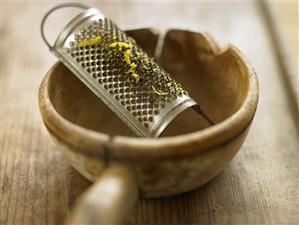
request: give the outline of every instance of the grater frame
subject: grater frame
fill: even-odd
[[[45,16],[42,22],[41,28],[42,32],[42,36],[52,53],[85,84],[88,88],[102,100],[125,124],[139,136],[142,136],[148,138],[157,138],[174,118],[183,111],[191,107],[200,114],[202,114],[205,119],[212,124],[212,122],[206,114],[204,114],[197,103],[187,95],[177,96],[174,101],[167,103],[167,107],[160,109],[158,114],[154,116],[154,123],[149,127],[143,127],[139,121],[135,119],[137,118],[130,113],[114,98],[101,86],[100,86],[96,80],[91,78],[90,74],[79,65],[69,53],[67,49],[70,47],[70,43],[75,41],[75,34],[78,34],[82,29],[95,21],[107,19],[100,11],[94,8],[90,8],[84,5],[78,4],[65,4],[56,7],[49,11]],[[85,9],[85,11],[77,16],[67,24],[58,36],[53,46],[49,44],[44,35],[43,28],[45,21],[49,14],[58,9],[64,7],[68,7],[71,6],[79,7]]]

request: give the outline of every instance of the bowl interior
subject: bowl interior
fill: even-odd
[[[240,108],[246,97],[249,83],[248,76],[242,65],[238,61],[237,56],[229,50],[216,54],[207,51],[203,46],[208,45],[202,37],[192,34],[192,41],[185,37],[191,34],[182,35],[182,31],[177,31],[166,35],[164,43],[163,51],[159,60],[161,66],[169,72],[175,80],[179,81],[182,85],[189,93],[191,97],[197,101],[208,115],[212,118],[214,122],[218,123],[229,117],[233,114]],[[68,120],[83,127],[112,135],[136,136],[98,97],[97,97],[74,75],[60,62],[50,74],[48,90],[50,100],[58,113]],[[179,115],[168,127],[161,136],[171,136],[203,129],[210,125],[197,113],[190,109]],[[156,43],[152,43],[149,47],[146,43],[138,42],[144,49],[152,51]],[[138,31],[134,38],[138,41],[138,35]]]

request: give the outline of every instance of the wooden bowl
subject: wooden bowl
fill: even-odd
[[[254,70],[235,47],[229,45],[221,50],[209,35],[181,30],[169,30],[166,34],[158,61],[162,67],[172,75],[206,111],[217,124],[208,128],[204,120],[186,115],[180,117],[174,125],[169,127],[164,136],[158,139],[146,139],[135,137],[129,129],[87,88],[61,63],[57,63],[52,67],[43,80],[39,92],[39,104],[43,120],[49,132],[61,150],[69,159],[73,167],[88,179],[97,183],[84,196],[77,207],[74,220],[84,222],[89,221],[119,223],[126,212],[126,208],[136,200],[137,192],[143,197],[157,197],[174,195],[192,190],[206,183],[216,176],[229,163],[240,148],[247,134],[256,110],[258,99],[258,82]],[[158,35],[147,29],[127,31],[150,55],[154,55],[158,39]]]

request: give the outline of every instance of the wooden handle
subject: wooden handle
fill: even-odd
[[[68,224],[86,225],[90,224],[107,225],[115,225],[122,224],[124,218],[137,199],[138,195],[138,186],[134,172],[128,167],[120,165],[111,165],[104,173],[97,182],[86,191],[79,199],[71,215],[71,218]]]

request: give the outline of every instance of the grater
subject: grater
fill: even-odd
[[[130,37],[118,28],[112,21],[107,18],[98,10],[94,8],[90,8],[84,5],[74,3],[60,5],[53,8],[45,14],[41,24],[41,35],[46,44],[54,55],[64,64],[125,123],[136,135],[148,138],[157,138],[172,120],[179,114],[190,107],[199,113],[211,124],[214,124],[209,117],[203,112],[199,106],[177,82],[140,48],[134,39]],[[79,7],[84,9],[84,11],[67,24],[58,36],[52,47],[44,36],[44,25],[46,20],[51,13],[56,10],[64,7]]]

